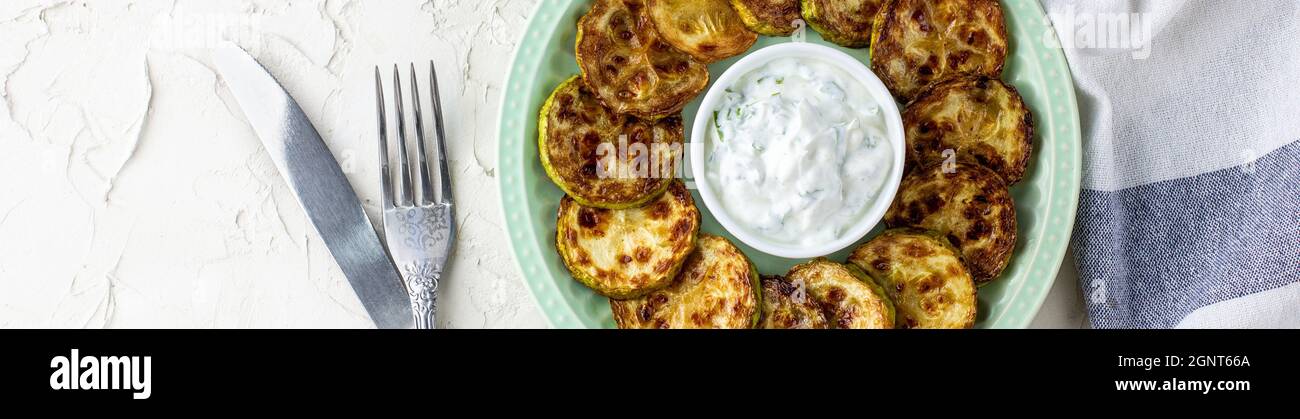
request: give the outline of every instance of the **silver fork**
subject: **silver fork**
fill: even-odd
[[[414,113],[417,165],[410,167],[407,150],[407,128],[403,102],[402,83],[398,67],[394,65],[393,76],[397,137],[397,174],[395,185],[389,162],[387,118],[380,69],[376,67],[375,72],[378,112],[379,148],[381,171],[383,225],[387,247],[404,280],[411,302],[416,329],[433,329],[436,325],[435,320],[439,282],[454,247],[455,225],[452,190],[447,163],[442,110],[434,65],[430,62],[429,82],[432,99],[437,159],[432,159],[426,149],[421,101],[415,67],[411,64],[410,81],[412,96],[410,100]],[[431,163],[435,166],[438,177],[435,185]]]

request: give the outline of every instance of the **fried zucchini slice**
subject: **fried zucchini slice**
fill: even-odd
[[[723,0],[649,0],[649,14],[658,32],[670,45],[705,63],[710,63],[744,53],[757,41],[757,34],[746,27],[737,12]]]
[[[848,258],[849,262],[861,268],[879,283],[894,304],[899,328],[953,329],[970,328],[974,325],[977,307],[976,290],[973,280],[961,261],[959,251],[943,238],[929,231],[903,228],[887,231],[855,249]]]
[[[762,319],[759,326],[764,329],[830,329],[830,324],[817,303],[812,298],[808,296],[806,284],[793,282],[779,276],[766,276],[761,279],[762,291]]]
[[[974,74],[998,78],[1002,71],[1008,50],[1008,38],[1001,6],[998,0],[888,0],[877,15],[873,28],[870,56],[872,68],[896,97],[906,103],[931,84],[962,74]]]
[[[960,249],[963,260],[977,285],[983,285],[998,277],[1008,264],[1016,242],[1017,226],[1015,207],[1006,185],[999,175],[978,164],[958,161],[951,168],[950,173],[945,173],[945,163],[938,163],[915,170],[905,177],[894,201],[884,217],[889,227],[916,227],[934,231],[948,239]]]
[[[558,212],[556,246],[557,250],[574,279],[602,295],[613,298],[635,298],[668,286],[694,248],[700,222],[700,215],[689,192],[680,181],[674,181],[666,192],[655,201],[640,208],[612,210],[582,206],[569,197],[562,198]]]
[[[576,47],[576,56],[584,81],[601,101],[616,113],[629,114],[646,119],[654,120],[676,114],[706,87],[710,78],[706,65],[687,54],[677,50],[663,40],[654,28],[644,0],[595,0],[589,11],[579,20]]]
[[[541,109],[539,119],[539,154],[545,172],[565,193],[584,206],[612,209],[630,208],[641,205],[657,197],[668,187],[675,175],[675,169],[682,152],[683,129],[680,117],[666,118],[653,122],[617,114],[602,105],[575,76],[556,88]],[[616,150],[626,142],[626,150],[632,150],[636,144],[641,144],[648,155],[642,156],[640,151],[623,153]]]
[[[840,329],[889,329],[895,326],[895,309],[883,290],[857,266],[842,264],[820,258],[793,267],[787,276],[788,280],[797,283],[802,282],[807,288],[807,293],[818,305],[832,327]]]
[[[801,9],[803,18],[811,28],[821,34],[823,38],[838,45],[850,48],[864,48],[870,45],[874,20],[883,0],[801,0]]]
[[[956,158],[976,162],[999,174],[1010,185],[1019,182],[1025,175],[1032,151],[1033,116],[1015,89],[998,79],[981,76],[965,76],[933,85],[906,107],[903,118],[906,134],[908,161],[914,168],[946,159],[945,150],[954,150]]]
[[[680,273],[669,287],[649,294],[638,299],[624,300],[611,299],[610,303],[616,323],[622,329],[682,329],[717,329],[752,328],[758,323],[760,311],[759,277],[755,268],[747,257],[727,239],[711,235],[700,235],[695,252],[690,255]]]
[[[746,26],[751,30],[760,34],[770,36],[791,36],[798,28],[796,22],[801,19],[800,10],[800,0],[730,0],[731,5],[737,12]]]

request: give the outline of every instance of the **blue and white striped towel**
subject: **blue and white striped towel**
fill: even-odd
[[[1222,0],[1042,0],[1066,48],[1079,97],[1084,139],[1083,189],[1073,245],[1082,290],[1094,328],[1237,327],[1300,327],[1300,3],[1295,0],[1260,0],[1245,2]]]

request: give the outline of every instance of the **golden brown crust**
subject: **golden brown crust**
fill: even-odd
[[[774,36],[788,36],[798,29],[795,22],[801,19],[800,10],[800,0],[730,0],[731,5],[738,13],[747,27],[751,30],[763,35]]]
[[[946,150],[952,150],[956,159],[976,162],[1001,175],[1008,184],[1015,184],[1024,177],[1033,149],[1033,116],[1016,90],[1000,80],[983,76],[964,76],[933,85],[907,106],[903,114],[908,151],[908,164],[912,167],[922,166],[947,159]]]
[[[736,11],[723,0],[649,0],[650,17],[660,35],[672,46],[705,63],[710,63],[744,53],[757,41],[757,34],[748,29]]]
[[[577,61],[585,82],[602,102],[615,112],[653,120],[677,113],[706,87],[710,76],[705,64],[674,48],[662,39],[653,26],[644,0],[595,0],[590,10],[579,20],[576,47]]]
[[[977,284],[982,285],[998,277],[1008,264],[1015,245],[1017,231],[1015,207],[1006,185],[1000,176],[978,164],[962,162],[949,166],[951,173],[946,173],[943,162],[914,170],[904,178],[896,197],[884,218],[889,227],[915,227],[934,231],[948,239],[960,249],[963,260]]]
[[[847,260],[861,268],[878,281],[895,305],[898,328],[969,328],[974,325],[977,307],[976,286],[961,260],[959,251],[944,239],[929,231],[903,228],[887,231],[855,249]]]
[[[762,302],[763,310],[760,327],[764,329],[830,329],[830,324],[816,301],[809,297],[806,285],[801,282],[793,282],[779,276],[766,276],[761,279],[762,287]]]
[[[847,48],[864,48],[870,46],[873,23],[883,0],[801,0],[802,15],[808,25],[819,33],[826,40]]]
[[[565,192],[583,205],[613,209],[626,208],[640,205],[658,196],[674,179],[676,165],[682,153],[683,128],[680,118],[674,117],[652,122],[614,113],[599,102],[575,76],[559,86],[543,106],[539,120],[539,148],[542,164],[549,177]],[[649,158],[639,154],[642,146]],[[620,149],[630,150],[623,154]]]
[[[613,298],[635,298],[668,286],[694,248],[700,221],[700,215],[689,192],[681,181],[673,181],[667,191],[656,200],[643,207],[619,210],[611,210],[582,206],[567,196],[562,199],[558,213],[556,243],[557,251],[575,279],[602,295]]]
[[[666,288],[636,299],[624,300],[609,300],[617,327],[625,329],[732,329],[753,328],[757,323],[760,312],[760,295],[757,272],[746,256],[725,238],[709,235],[700,235],[695,252],[690,255],[677,278]]]
[[[873,70],[900,101],[907,102],[929,85],[962,74],[978,74],[996,78],[1000,76],[1008,50],[1008,40],[1001,4],[996,0],[888,0],[876,18],[871,49],[871,62]]]
[[[816,302],[833,329],[892,329],[895,324],[895,314],[893,305],[881,288],[856,266],[832,262],[823,258],[819,258],[793,267],[787,275],[788,281],[806,284],[808,296]]]

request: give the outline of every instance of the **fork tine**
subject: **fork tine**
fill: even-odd
[[[440,95],[436,69],[433,61],[430,60],[430,85],[434,115],[434,121],[436,125],[435,136],[438,155],[437,163],[439,172],[438,203],[453,204],[454,193],[451,184],[448,165],[446,159],[446,146],[442,107],[440,101]]]
[[[415,124],[417,164],[416,171],[416,189],[420,192],[417,201],[421,205],[436,202],[442,198],[433,192],[433,181],[426,150],[422,106],[416,72],[413,63],[410,63],[410,75],[412,95],[412,107],[414,112]]]
[[[381,178],[381,206],[386,209],[394,207],[394,203],[392,194],[393,188],[388,152],[387,126],[382,79],[379,67],[375,66],[375,85],[377,98],[378,120],[379,155]]]
[[[403,97],[400,74],[396,65],[394,65],[393,72],[394,83],[398,140],[398,159],[397,197],[396,206],[406,206],[412,203],[411,197],[412,193],[410,186],[412,182],[407,151],[406,122],[403,105]]]

